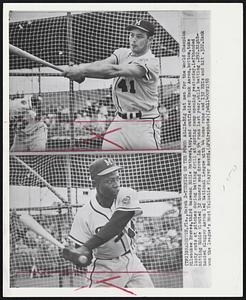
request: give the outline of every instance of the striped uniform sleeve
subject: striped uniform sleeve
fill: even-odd
[[[138,65],[144,68],[145,70],[145,77],[144,77],[147,81],[154,80],[154,79],[159,77],[159,64],[157,59],[153,57],[149,58],[141,58],[134,60],[134,62],[133,63]]]
[[[143,212],[138,199],[138,192],[130,188],[122,187],[119,192],[117,196],[115,208],[115,211],[134,211],[135,213],[134,217],[135,216],[141,215],[142,213]]]
[[[86,215],[87,215],[83,209],[83,208],[84,207],[80,208],[75,216],[70,232],[68,238],[73,242],[79,245],[83,245],[91,236],[87,221]]]

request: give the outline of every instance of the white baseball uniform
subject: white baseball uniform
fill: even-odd
[[[158,108],[158,93],[157,91],[159,75],[159,64],[158,59],[154,56],[150,50],[145,54],[141,56],[134,56],[130,49],[126,48],[121,48],[114,51],[113,55],[115,56],[116,64],[136,64],[143,67],[146,71],[145,76],[141,78],[127,77],[122,76],[114,78],[113,82],[112,91],[113,102],[116,108],[117,115],[110,125],[106,135],[107,140],[103,141],[102,150],[145,150],[160,149],[160,136],[161,120]]]
[[[113,238],[97,248],[93,250],[94,259],[92,263],[88,268],[90,276],[89,277],[89,287],[108,287],[108,285],[101,281],[114,277],[109,283],[122,287],[153,287],[153,284],[144,266],[134,252],[134,246],[135,226],[132,219],[126,226],[123,231],[119,236]],[[96,199],[96,195],[92,196],[90,201],[86,205],[79,209],[75,217],[70,233],[69,238],[78,245],[82,245],[94,235],[108,222],[115,211],[134,211],[136,216],[142,213],[137,196],[137,192],[132,189],[121,187],[118,195],[111,208],[106,208],[101,206]]]

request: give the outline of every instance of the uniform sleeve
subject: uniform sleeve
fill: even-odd
[[[145,74],[145,79],[149,81],[152,80],[154,80],[159,77],[159,72],[160,72],[159,68],[159,64],[157,59],[154,57],[150,57],[152,58],[140,58],[134,61],[133,63],[134,63],[141,66],[145,69],[146,73]]]
[[[116,202],[115,211],[134,211],[135,213],[134,217],[135,216],[141,215],[143,211],[139,204],[138,195],[137,191],[133,190],[134,189],[122,187],[119,192],[117,196]]]
[[[91,236],[91,234],[87,224],[86,218],[84,213],[83,212],[83,208],[81,208],[77,213],[75,216],[70,232],[69,237],[70,241],[71,240],[75,243],[79,245],[83,245]]]
[[[118,64],[122,63],[123,58],[127,56],[129,51],[129,49],[125,48],[118,48],[120,49],[116,49],[113,53],[113,54],[116,58],[116,64]]]

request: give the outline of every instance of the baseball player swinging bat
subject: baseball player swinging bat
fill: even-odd
[[[31,216],[27,214],[24,214],[20,216],[20,221],[36,233],[44,238],[51,243],[57,246],[61,249],[63,250],[63,257],[69,260],[75,264],[79,266],[86,266],[89,259],[86,255],[82,255],[77,251],[73,249],[69,249],[69,248],[64,246],[63,244],[58,241],[49,233],[35,220]]]

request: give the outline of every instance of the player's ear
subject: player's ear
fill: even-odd
[[[149,41],[149,42],[153,42],[154,36],[150,36],[148,37]]]

